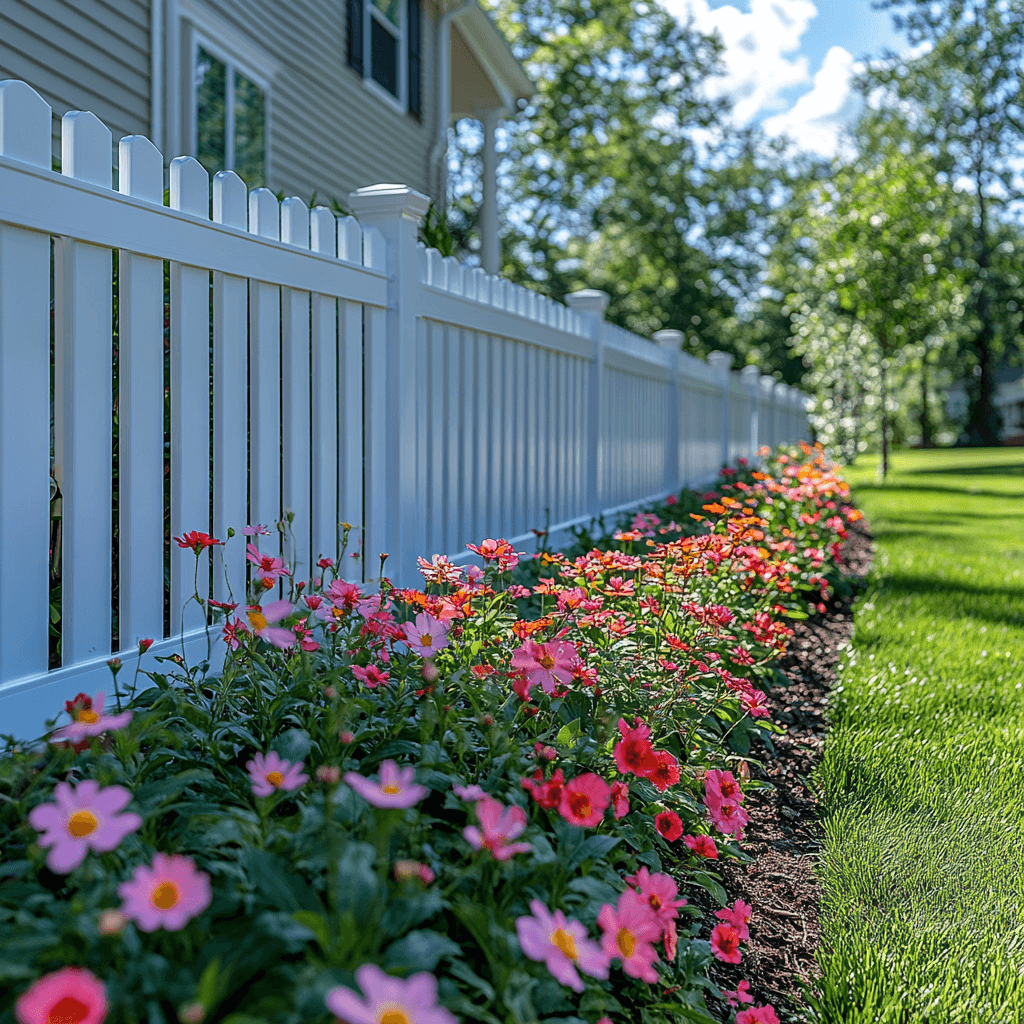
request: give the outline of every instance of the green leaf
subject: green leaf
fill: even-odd
[[[308,884],[295,873],[291,865],[283,858],[263,850],[251,848],[247,851],[246,860],[251,880],[256,888],[272,907],[292,913],[299,910],[321,911],[322,907],[316,894]]]
[[[311,911],[301,910],[296,912],[291,916],[300,924],[304,926],[314,933],[323,951],[328,951],[331,946],[331,932],[329,922],[322,914]]]
[[[401,968],[410,973],[421,971],[434,971],[442,957],[457,957],[461,952],[460,946],[448,937],[437,932],[425,930],[411,932],[389,946],[384,959],[384,966],[388,968]]]

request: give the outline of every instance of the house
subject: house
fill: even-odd
[[[1002,366],[997,371],[993,402],[1000,414],[1002,423],[1001,432],[1003,443],[1013,445],[1024,445],[1024,371],[1020,367]],[[967,390],[964,381],[958,381],[948,389],[945,402],[947,415],[954,423],[964,423],[967,417],[969,402]]]
[[[121,135],[146,135],[166,156],[193,155],[211,172],[233,168],[251,188],[261,186],[321,202],[376,182],[402,182],[443,204],[446,188],[447,129],[455,118],[480,119],[486,136],[481,224],[484,268],[495,273],[498,260],[495,135],[497,124],[534,91],[506,41],[476,0],[5,0],[0,6],[0,79],[17,78],[33,86],[54,110],[54,157],[60,156],[60,115],[71,109],[90,110],[112,129],[115,149]]]

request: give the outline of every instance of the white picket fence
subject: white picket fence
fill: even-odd
[[[190,157],[170,161],[170,207],[164,207],[163,157],[144,136],[122,138],[118,150],[118,191],[112,190],[111,133],[91,112],[64,115],[61,172],[51,171],[51,109],[27,84],[0,81],[0,733],[33,734],[77,691],[111,690],[107,661],[114,653],[132,666],[140,637],[157,640],[142,662],[180,650],[193,662],[207,656],[207,635],[193,594],[194,557],[170,543],[170,630],[164,627],[164,453],[169,450],[170,536],[197,529],[223,539],[247,523],[274,524],[290,511],[293,531],[280,551],[303,580],[320,555],[335,556],[340,522],[350,522],[365,558],[344,560],[346,577],[371,582],[378,573],[378,552],[388,552],[387,573],[398,584],[415,583],[417,554],[464,557],[466,542],[501,536],[532,546],[532,528],[548,525],[554,538],[592,516],[710,480],[723,462],[808,434],[804,396],[751,368],[731,374],[728,355],[715,354],[710,366],[681,352],[679,331],[660,331],[657,345],[604,322],[605,293],[584,290],[560,304],[423,247],[416,237],[428,200],[405,186],[372,186],[348,197],[358,219],[254,190],[228,170],[212,178]],[[48,670],[48,632],[51,443],[53,475],[62,494],[62,667]],[[245,594],[244,542],[240,535],[214,552],[213,597]],[[164,428],[164,260],[169,264],[170,436]],[[118,392],[114,392],[112,254],[117,251]],[[115,514],[112,454],[116,397],[119,476]],[[204,555],[198,589],[209,596]],[[51,315],[54,352],[51,441]],[[277,553],[275,532],[260,547]],[[117,520],[117,565],[111,550]]]

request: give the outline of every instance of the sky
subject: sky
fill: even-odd
[[[799,147],[826,156],[835,154],[843,126],[856,116],[860,101],[850,91],[850,78],[864,57],[880,55],[886,47],[904,53],[910,49],[904,38],[893,31],[890,13],[873,10],[870,0],[661,0],[663,6],[683,22],[691,12],[702,31],[718,30],[723,37],[728,74],[715,79],[711,90],[732,95],[735,103],[734,116],[739,123],[760,122],[771,136],[787,134]]]

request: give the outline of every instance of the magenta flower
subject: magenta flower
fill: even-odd
[[[143,821],[138,814],[131,812],[120,813],[131,799],[131,792],[120,786],[112,786],[101,789],[95,780],[85,780],[73,789],[66,781],[57,782],[54,791],[55,803],[38,804],[28,815],[31,826],[44,834],[39,840],[39,846],[50,849],[46,863],[53,873],[66,874],[82,863],[89,849],[99,852],[113,851],[126,836],[140,827]]]
[[[780,1024],[779,1019],[771,1004],[762,1006],[749,1008],[738,1012],[736,1018],[736,1024]]]
[[[74,706],[68,709],[74,720],[69,724],[58,729],[50,736],[51,741],[65,740],[76,744],[81,742],[88,737],[97,736],[108,730],[120,729],[127,725],[132,717],[132,712],[127,711],[114,715],[103,715],[105,695],[102,691],[90,700],[85,698],[88,706]]]
[[[628,975],[650,983],[656,983],[660,978],[652,966],[658,956],[653,943],[661,938],[663,930],[662,923],[643,897],[630,889],[621,894],[616,907],[604,903],[598,916],[598,923],[602,930],[602,947],[608,958],[621,958],[623,970]]]
[[[715,917],[734,927],[739,935],[741,941],[749,941],[749,925],[752,915],[752,906],[737,898],[732,908],[724,908],[716,911]]]
[[[730,1007],[734,1008],[738,1008],[747,1003],[753,1003],[753,997],[749,991],[749,981],[745,980],[741,980],[738,985],[736,990],[723,990],[723,997]]]
[[[594,773],[585,773],[573,779],[563,787],[558,808],[560,814],[573,825],[590,828],[595,827],[599,824],[612,798],[612,788],[599,776]]]
[[[609,960],[599,943],[588,938],[585,927],[577,919],[567,919],[561,911],[556,909],[552,915],[539,899],[530,902],[532,914],[519,917],[516,921],[517,937],[524,954],[532,960],[544,962],[557,981],[579,993],[584,990],[584,985],[577,968],[598,979],[607,979]]]
[[[711,950],[715,957],[724,962],[733,963],[741,963],[741,954],[739,948],[741,940],[738,930],[730,924],[720,923],[712,929],[710,940]]]
[[[550,643],[542,644],[527,640],[524,645],[513,652],[511,663],[513,669],[524,673],[530,686],[540,685],[544,693],[551,694],[559,683],[568,684],[573,677],[573,668],[579,658],[577,650],[570,643]]]
[[[259,752],[246,765],[252,784],[252,791],[256,797],[268,797],[278,790],[293,791],[302,787],[309,779],[308,775],[301,774],[304,762],[293,763],[280,758],[273,750],[265,756]]]
[[[532,847],[526,842],[512,843],[527,827],[527,814],[522,808],[514,805],[506,807],[492,797],[485,795],[477,802],[476,809],[481,828],[469,825],[463,830],[464,837],[475,850],[487,848],[498,862],[508,860],[518,853],[532,852]]]
[[[87,969],[78,967],[65,967],[37,979],[17,1000],[15,1010],[18,1024],[101,1024],[107,1015],[108,1005],[104,983]]]
[[[464,801],[474,802],[478,801],[488,794],[477,784],[472,784],[468,786],[462,786],[457,784],[453,786],[453,793],[460,799]]]
[[[274,581],[285,576],[290,576],[291,572],[287,567],[283,559],[279,557],[261,554],[253,543],[248,543],[247,548],[247,560],[256,565],[257,569],[254,578],[262,582],[265,578]]]
[[[256,525],[246,525],[242,530],[243,535],[248,536],[269,535],[270,532],[267,526],[260,524]]]
[[[650,873],[646,867],[641,867],[634,876],[626,876],[625,881],[632,886],[638,887],[642,897],[664,926],[674,919],[678,917],[678,908],[687,904],[686,898],[678,898],[678,885],[672,877],[664,873]]]
[[[403,634],[410,651],[425,658],[429,658],[448,644],[448,636],[449,624],[423,611],[418,614],[413,623],[404,623]]]
[[[365,964],[355,970],[355,976],[364,998],[344,986],[333,987],[325,996],[326,1007],[340,1020],[348,1024],[459,1024],[451,1012],[437,1004],[437,984],[434,976],[426,972],[417,973],[404,980],[387,976],[377,965]]]
[[[386,760],[380,765],[377,783],[354,772],[347,772],[343,778],[346,783],[373,806],[384,808],[409,808],[421,800],[429,793],[426,787],[415,783],[415,768],[411,766],[400,769],[394,761]]]
[[[370,689],[374,689],[390,680],[390,673],[380,669],[376,664],[371,664],[365,667],[357,665],[352,665],[352,672],[354,676],[365,684]]]
[[[289,628],[272,625],[292,614],[293,606],[289,600],[279,600],[262,607],[258,606],[249,606],[246,610],[246,620],[242,621],[243,628],[280,649],[287,649],[295,644],[295,636]]]
[[[192,859],[182,855],[155,853],[151,866],[139,865],[135,870],[131,879],[119,885],[118,892],[123,900],[121,910],[141,931],[152,932],[160,927],[170,931],[180,930],[190,920],[208,908],[212,898],[209,876],[196,870]]]

